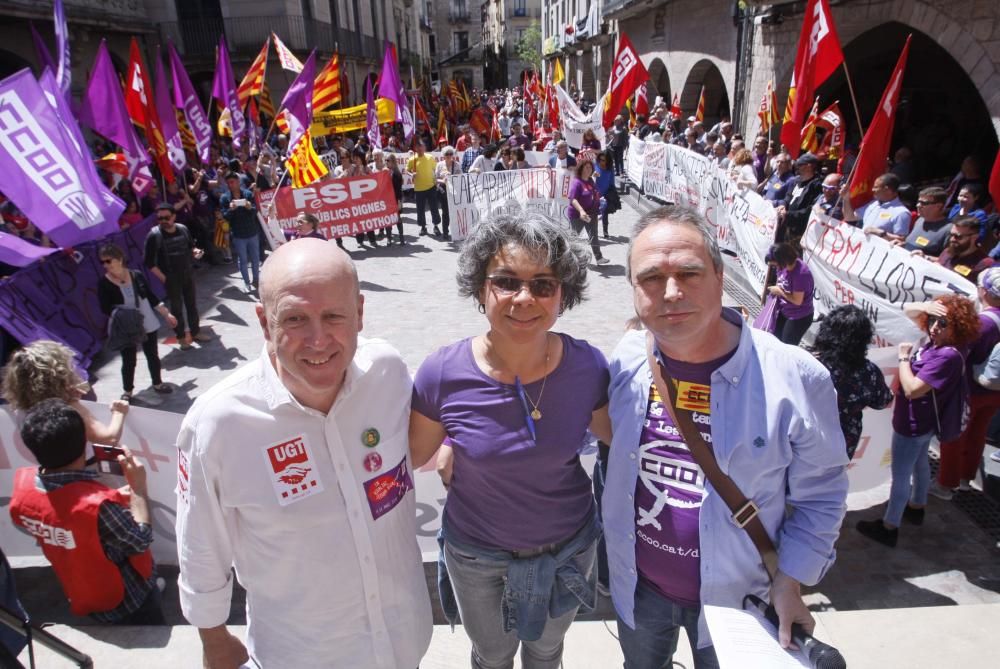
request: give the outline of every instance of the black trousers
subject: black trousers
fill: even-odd
[[[188,271],[180,274],[168,274],[166,284],[167,295],[171,313],[178,319],[175,331],[179,340],[183,339],[185,330],[189,330],[192,336],[197,335],[200,329],[199,318],[196,301],[195,287],[192,273]],[[187,317],[187,324],[185,320],[185,313]]]
[[[444,235],[448,235],[449,233],[450,217],[447,202],[447,197],[446,193],[439,190],[436,194],[436,197],[440,206],[441,214],[441,228]]]
[[[158,385],[162,383],[161,372],[161,364],[158,354],[158,342],[157,331],[149,332],[142,344],[142,348],[153,384]],[[134,345],[121,349],[122,365],[121,371],[124,391],[132,392],[134,385],[134,380],[137,361],[137,349]]]
[[[777,338],[784,343],[796,346],[800,343],[804,335],[809,329],[813,321],[814,314],[797,319],[788,319],[780,313],[777,319],[774,333]]]
[[[598,238],[597,225],[598,211],[588,212],[590,215],[590,222],[584,222],[582,218],[574,219],[570,219],[570,223],[573,230],[578,234],[585,231],[592,249],[593,257],[595,261],[603,257],[601,252]]]
[[[615,174],[619,176],[624,175],[624,157],[625,149],[612,148],[612,153],[614,164],[614,168]]]
[[[417,211],[417,217],[418,223],[421,229],[426,229],[426,209],[430,209],[432,221],[435,226],[439,224],[440,218],[437,201],[437,192],[435,186],[425,191],[414,191]]]

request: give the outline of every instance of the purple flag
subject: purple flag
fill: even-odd
[[[183,112],[188,125],[194,135],[200,159],[203,163],[207,164],[209,160],[209,148],[211,144],[212,132],[208,119],[187,73],[172,43],[168,43],[168,52],[172,71],[173,85],[173,98],[175,107]]]
[[[157,50],[156,59],[154,87],[154,102],[160,121],[160,126],[166,146],[169,159],[174,168],[182,171],[186,165],[186,158],[174,108],[172,102],[159,50]]]
[[[47,67],[54,72],[56,71],[56,66],[48,49],[43,39],[35,27],[32,21],[30,27],[33,43],[39,63],[41,72]]]
[[[316,62],[315,51],[314,49],[284,97],[279,109],[286,109],[285,119],[289,125],[288,142],[289,153],[291,153],[299,140],[308,130],[313,118],[312,102],[314,82],[316,74]]]
[[[26,267],[40,258],[45,257],[59,249],[52,247],[42,247],[23,240],[16,235],[0,231],[0,262],[16,267]]]
[[[400,77],[393,47],[390,43],[386,40],[382,70],[380,74],[378,93],[379,97],[386,98],[394,101],[396,105],[396,120],[402,122],[405,140],[409,143],[414,135],[415,127],[407,96]]]
[[[141,195],[148,191],[153,182],[148,167],[150,160],[148,154],[137,135],[127,113],[120,81],[109,56],[106,44],[102,39],[78,115],[80,122],[109,140],[121,146],[129,166],[129,176],[135,191]]]
[[[55,0],[54,7],[54,28],[58,57],[58,64],[56,72],[56,80],[60,89],[68,101],[70,99],[71,77],[71,69],[70,50],[68,28],[62,0]]]
[[[367,135],[373,147],[377,149],[381,149],[381,141],[376,104],[373,97],[373,90],[370,77],[366,77],[367,126]]]
[[[25,69],[0,82],[0,171],[4,176],[4,192],[34,224],[60,246],[70,246],[105,236],[118,230],[117,220],[123,208],[118,208],[120,201],[109,203],[101,193],[105,189],[99,180],[92,162],[80,156],[80,148],[65,127],[66,123],[29,70]],[[65,104],[64,98],[59,94],[52,97],[57,105]]]
[[[240,139],[245,131],[245,120],[237,97],[235,80],[224,36],[220,36],[220,41],[217,50],[216,68],[212,88],[212,96],[221,103],[229,110],[233,133],[233,148],[240,149]]]

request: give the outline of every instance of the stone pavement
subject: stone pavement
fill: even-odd
[[[956,503],[932,499],[926,524],[921,528],[904,527],[895,551],[862,539],[853,528],[857,519],[877,516],[888,491],[883,489],[852,497],[838,547],[838,562],[823,582],[808,595],[810,603],[816,611],[841,611],[937,605],[1000,602],[1000,564],[995,540],[969,519]],[[385,338],[399,349],[412,371],[436,348],[486,330],[486,318],[478,313],[472,300],[458,297],[454,276],[459,245],[432,237],[418,237],[411,203],[405,207],[407,245],[360,250],[352,238],[344,243],[356,262],[365,299],[364,336]],[[234,265],[200,268],[197,277],[202,324],[216,335],[214,340],[185,352],[166,342],[160,345],[165,381],[174,385],[175,393],[165,396],[154,394],[141,355],[137,371],[135,403],[182,413],[196,397],[245,362],[260,354],[263,340],[254,310],[254,300],[242,293],[242,282]],[[637,217],[631,198],[623,198],[624,209],[611,217],[612,239],[602,242],[603,251],[612,263],[591,272],[588,301],[563,315],[555,328],[589,341],[609,355],[633,312],[630,289],[623,275],[628,230]],[[18,569],[19,587],[29,609],[37,619],[72,622],[58,591],[44,568]],[[93,384],[98,402],[109,402],[121,393],[118,357],[99,359],[95,362]],[[176,603],[176,571],[165,567],[168,620],[176,625],[182,623]],[[240,597],[234,599],[232,623],[243,622]],[[605,601],[595,617],[607,617],[613,613]],[[428,583],[433,583],[433,564],[428,567]]]

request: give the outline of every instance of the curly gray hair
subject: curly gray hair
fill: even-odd
[[[511,246],[529,251],[551,269],[562,286],[561,310],[567,310],[582,302],[585,297],[588,267],[591,257],[590,249],[584,240],[554,220],[538,212],[525,211],[513,213],[494,213],[479,222],[465,241],[458,262],[457,278],[460,295],[473,298],[479,304],[489,264],[500,251]]]

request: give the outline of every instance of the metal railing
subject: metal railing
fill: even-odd
[[[452,5],[449,7],[448,18],[449,22],[455,23],[470,22],[470,13],[467,5],[461,4],[463,5]]]
[[[378,60],[382,55],[381,41],[373,36],[361,34],[345,28],[314,20],[305,21],[301,16],[254,16],[226,18],[190,20],[160,23],[161,38],[172,40],[185,57],[213,57],[221,35],[225,34],[231,57],[251,57],[256,54],[272,31],[298,56],[303,59],[314,47],[323,53],[330,53],[336,50],[340,55],[373,60]]]

